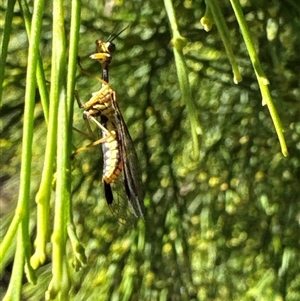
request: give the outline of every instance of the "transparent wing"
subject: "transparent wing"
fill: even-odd
[[[106,200],[111,211],[113,215],[117,218],[120,223],[124,224],[128,224],[132,225],[137,221],[137,217],[130,203],[125,190],[123,174],[121,172],[118,176],[113,183],[108,184],[104,182],[104,189]]]
[[[113,96],[112,103],[115,113],[115,119],[116,117],[118,135],[120,152],[122,156],[123,164],[123,168],[122,172],[123,178],[123,183],[128,200],[133,210],[134,215],[137,217],[144,217],[144,206],[143,202],[144,196],[144,192],[142,183],[141,172],[139,163],[135,149],[129,132],[126,126],[118,105],[116,101],[115,96]]]

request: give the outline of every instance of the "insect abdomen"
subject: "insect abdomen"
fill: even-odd
[[[103,172],[103,179],[107,184],[114,182],[114,181],[120,173],[123,167],[123,163],[121,159],[118,142],[117,132],[114,124],[111,120],[107,120],[105,128],[110,132],[109,136],[103,132],[103,137],[107,136],[107,139],[102,145],[104,159]]]

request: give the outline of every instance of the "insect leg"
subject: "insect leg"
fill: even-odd
[[[71,156],[73,158],[76,154],[89,148],[106,142],[110,137],[114,137],[116,135],[110,132],[106,129],[104,128],[107,134],[106,136],[99,139],[85,146],[79,148],[75,150]]]
[[[107,136],[111,137],[111,135],[114,139],[115,137],[115,135],[114,134],[110,134],[112,133],[106,128],[92,115],[87,111],[84,111],[83,115],[85,120],[86,120],[88,124],[89,122],[89,120],[93,122],[94,122],[95,125],[103,131],[106,135],[107,138]]]
[[[75,98],[79,107],[80,108],[84,107],[84,106],[80,99],[79,94],[77,90],[75,90],[74,93]]]
[[[108,130],[93,116],[88,112],[86,111],[85,110],[83,114],[85,122],[87,126],[91,131],[92,132],[90,124],[89,120],[90,121],[92,121],[103,131],[101,132],[106,134],[105,137],[103,137],[85,146],[81,147],[77,149],[73,152],[72,157],[73,157],[78,153],[89,148],[105,142],[110,138],[113,137],[115,140],[115,134],[114,134]]]
[[[83,68],[81,64],[80,58],[78,55],[77,60],[78,65],[83,73],[87,75],[95,78],[104,85],[108,85],[108,83],[102,79],[102,78],[94,74]],[[104,56],[101,56],[102,60],[104,60]]]
[[[88,138],[88,139],[93,140],[94,135],[90,125],[85,116],[85,114],[83,114],[83,115],[87,129],[88,129],[88,134],[85,133],[80,130],[73,128],[78,132],[82,134]],[[75,98],[79,107],[80,108],[84,108],[84,104],[81,102],[78,91],[75,90],[74,93]]]
[[[89,148],[105,142],[108,138],[109,137],[105,137],[101,138],[85,146],[78,148],[73,152],[71,156],[72,158],[77,154],[80,152],[85,150]]]

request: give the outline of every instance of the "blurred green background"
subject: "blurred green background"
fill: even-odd
[[[86,250],[88,265],[78,272],[69,269],[71,286],[70,300],[295,300],[300,300],[300,99],[300,7],[296,0],[274,1],[241,1],[243,10],[263,68],[270,82],[270,90],[284,127],[289,156],[284,159],[267,107],[262,106],[260,91],[233,12],[229,2],[222,1],[221,9],[230,31],[232,46],[244,80],[237,85],[233,83],[231,67],[216,27],[205,33],[200,22],[205,13],[205,1],[173,1],[180,33],[188,40],[184,50],[199,126],[198,131],[201,150],[198,159],[193,158],[189,115],[181,98],[172,49],[169,23],[162,1],[83,1],[78,52],[86,69],[100,76],[100,64],[87,58],[95,51],[95,39],[107,40],[117,26],[116,32],[131,24],[114,42],[117,48],[110,67],[110,81],[133,139],[141,163],[146,193],[145,203],[146,209],[145,223],[141,222],[134,228],[120,225],[112,215],[104,200],[101,180],[102,174],[102,156],[100,147],[92,148],[77,155],[72,162],[72,198],[73,218],[80,239]],[[16,4],[6,66],[1,109],[1,235],[3,236],[11,220],[18,196],[22,126],[28,41],[21,12]],[[32,166],[32,231],[35,231],[34,197],[38,189],[44,154],[46,129],[38,92],[36,102],[34,144]],[[51,276],[51,252],[46,264],[37,270],[38,283],[35,287],[24,280],[22,300],[42,300]],[[49,1],[45,8],[40,46],[46,77],[50,81],[52,9]],[[81,73],[78,67],[76,87],[82,101],[88,100],[92,92],[99,90],[99,81]],[[0,289],[3,295],[9,282],[12,264],[8,263],[3,272]],[[82,111],[74,102],[74,126],[83,130]],[[73,141],[75,148],[89,143],[84,137],[73,131]],[[68,31],[70,20],[70,3],[65,3],[65,24]],[[0,8],[3,13],[7,5],[2,3]],[[73,255],[69,247],[70,262]]]

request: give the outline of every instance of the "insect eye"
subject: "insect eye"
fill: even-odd
[[[108,42],[107,45],[107,49],[108,49],[110,53],[114,52],[116,47],[115,48],[115,44],[111,42]]]

